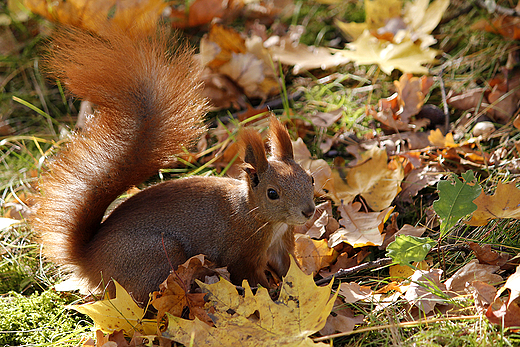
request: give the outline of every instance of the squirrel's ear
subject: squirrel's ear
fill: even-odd
[[[270,140],[271,154],[275,157],[282,160],[294,160],[293,147],[287,130],[275,116],[270,116]]]
[[[250,129],[243,129],[240,134],[239,141],[244,152],[244,162],[247,163],[249,168],[256,173],[262,173],[267,170],[268,164],[264,144],[262,139],[260,135],[257,131]]]

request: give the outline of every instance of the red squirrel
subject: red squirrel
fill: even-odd
[[[292,145],[287,130],[276,118],[270,117],[270,156],[267,160],[265,147],[259,132],[245,128],[238,137],[243,149],[244,173],[241,179],[214,177],[195,177],[176,179],[151,186],[123,202],[104,219],[107,208],[119,196],[131,187],[144,181],[172,163],[172,158],[204,133],[203,118],[207,110],[205,98],[201,97],[200,69],[189,51],[181,48],[171,55],[164,52],[171,48],[164,32],[152,37],[131,37],[115,30],[102,37],[72,29],[57,34],[45,64],[54,77],[59,78],[74,96],[91,101],[96,105],[96,112],[88,120],[85,130],[74,134],[70,142],[48,165],[48,172],[42,176],[40,183],[41,196],[33,223],[40,236],[46,257],[68,267],[92,289],[114,278],[139,301],[143,303],[175,267],[194,255],[204,254],[218,266],[227,266],[233,282],[239,285],[244,278],[252,285],[268,286],[267,269],[280,277],[286,274],[294,248],[294,226],[305,223],[315,211],[312,177],[294,161]]]

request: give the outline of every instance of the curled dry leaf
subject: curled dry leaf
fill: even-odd
[[[404,179],[402,183],[402,190],[399,195],[399,199],[404,202],[412,203],[413,202],[412,198],[416,196],[420,190],[427,187],[432,186],[438,183],[445,174],[444,170],[438,163],[433,165],[428,165],[421,167],[413,169]]]
[[[322,196],[327,195],[334,195],[334,181],[332,177],[332,170],[324,159],[313,160],[309,151],[301,138],[298,138],[293,144],[294,157],[295,161],[312,175],[314,179],[314,185],[315,195]]]
[[[327,201],[316,206],[316,210],[314,216],[307,222],[302,226],[295,226],[295,232],[298,233],[305,234],[313,238],[319,239],[323,237],[326,237],[339,228],[339,224],[333,216],[332,209],[332,204],[330,200]]]
[[[342,296],[345,303],[353,303],[367,298],[373,294],[373,292],[371,288],[367,286],[361,286],[353,281],[349,283],[341,283],[339,290],[339,294]]]
[[[180,317],[185,309],[188,308],[190,319],[197,317],[202,321],[208,324],[212,324],[211,320],[204,309],[205,302],[204,299],[204,293],[192,293],[191,289],[195,279],[200,279],[204,280],[206,276],[212,276],[218,273],[213,268],[213,264],[205,259],[204,255],[197,255],[189,259],[183,264],[179,265],[176,271],[171,273],[165,281],[160,286],[160,291],[153,293],[153,299],[151,303],[158,311],[158,317],[162,317],[167,312],[175,316]]]
[[[403,297],[412,305],[418,307],[425,315],[434,310],[436,304],[444,302],[443,298],[436,294],[440,294],[439,291],[444,292],[446,291],[446,286],[439,281],[443,270],[437,269],[432,269],[428,271],[420,270],[415,271],[411,278],[411,283]]]
[[[317,240],[311,239],[308,235],[296,234],[295,237],[295,256],[305,274],[310,275],[316,275],[319,271],[321,269],[330,265],[335,259],[337,255],[333,248],[329,248],[327,240]]]
[[[488,308],[494,301],[497,291],[497,289],[493,286],[484,282],[477,280],[471,282],[471,285],[466,289],[474,296],[475,306],[480,313],[486,312]]]
[[[474,281],[477,280],[491,284],[499,283],[502,279],[501,275],[494,274],[500,267],[496,265],[480,264],[475,258],[467,264],[454,273],[445,283],[447,289],[452,292],[463,293],[468,286]]]
[[[424,227],[414,227],[408,224],[405,224],[400,230],[395,233],[391,235],[389,235],[385,234],[384,242],[383,243],[379,248],[379,249],[384,250],[389,243],[393,242],[398,235],[409,235],[413,236],[418,237],[422,236],[426,230],[426,228]]]
[[[200,46],[200,57],[201,63],[211,69],[212,73],[219,73],[226,76],[236,83],[245,93],[248,97],[265,98],[271,95],[278,93],[278,80],[274,71],[269,63],[270,59],[269,55],[262,45],[262,40],[258,37],[254,37],[249,39],[245,39],[237,32],[230,28],[215,24],[211,28],[209,33],[202,38]]]
[[[505,327],[516,327],[520,326],[520,266],[518,266],[515,273],[509,277],[505,284],[498,292],[492,305],[490,305],[486,313],[486,317],[493,323],[502,325]],[[504,301],[499,297],[504,290],[508,289],[510,293],[508,300]]]
[[[401,162],[394,160],[388,161],[388,156],[385,150],[373,147],[368,151],[361,153],[361,163],[352,168],[342,167],[337,167],[332,170],[332,176],[334,180],[335,195],[331,196],[336,203],[342,201],[345,203],[351,202],[357,195],[361,195],[373,211],[380,211],[388,207],[399,192],[401,182],[404,176],[404,171]]]
[[[152,33],[156,30],[157,24],[161,14],[168,4],[161,0],[120,0],[98,1],[72,0],[63,1],[27,0],[23,4],[32,12],[41,15],[50,20],[66,25],[70,25],[92,31],[98,33],[102,33],[105,25],[106,25],[105,18],[111,18],[111,23],[124,30],[132,30],[147,31]]]
[[[342,242],[348,242],[352,247],[379,246],[383,243],[383,237],[381,233],[384,223],[388,218],[394,207],[390,207],[380,212],[368,212],[370,213],[359,212],[362,205],[358,202],[343,204],[337,209],[341,214],[342,218],[339,222],[342,227],[333,233],[329,239],[329,246],[334,247]]]
[[[484,264],[493,265],[497,265],[501,267],[506,264],[509,259],[510,259],[510,255],[506,253],[499,253],[491,249],[491,245],[487,244],[481,246],[474,242],[468,241],[468,244],[475,254],[480,264]]]

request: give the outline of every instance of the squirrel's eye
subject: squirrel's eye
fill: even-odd
[[[278,193],[274,189],[270,188],[267,191],[267,195],[269,199],[274,200],[278,199],[279,197]]]

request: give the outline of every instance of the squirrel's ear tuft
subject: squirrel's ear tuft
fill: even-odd
[[[257,131],[250,129],[243,129],[239,136],[239,143],[243,149],[244,157],[244,162],[250,165],[254,169],[256,173],[262,173],[267,170],[268,164],[264,144],[262,139],[260,135]]]
[[[293,147],[287,130],[275,116],[270,116],[270,140],[271,154],[275,157],[282,160],[294,160]]]

